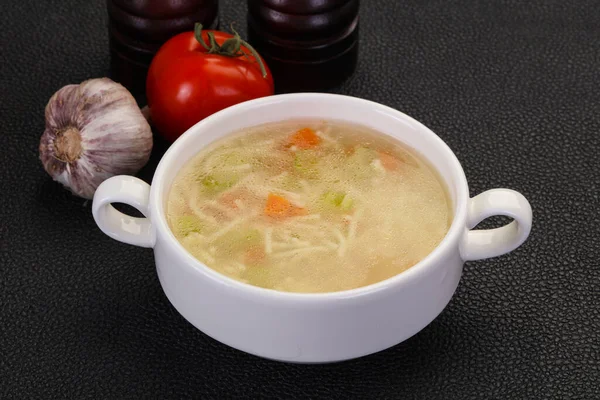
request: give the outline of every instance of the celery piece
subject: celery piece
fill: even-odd
[[[239,175],[237,173],[225,172],[216,172],[206,176],[201,180],[204,190],[210,193],[217,193],[227,189],[234,185],[239,179]]]
[[[349,211],[352,207],[354,202],[352,198],[346,194],[342,192],[337,192],[329,191],[324,194],[322,198],[324,203],[328,206],[338,210],[345,211]]]
[[[345,194],[340,192],[326,192],[323,197],[325,201],[326,202],[334,206],[339,207],[343,200],[344,200]]]
[[[193,232],[197,233],[201,233],[203,229],[202,223],[201,223],[200,219],[193,215],[185,215],[175,218],[175,228],[178,233],[184,236],[186,236]]]
[[[354,201],[349,195],[345,195],[342,201],[339,206],[342,211],[348,211],[352,209],[354,202]]]

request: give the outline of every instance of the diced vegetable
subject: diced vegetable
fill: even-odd
[[[193,215],[184,215],[176,218],[175,225],[177,232],[185,236],[186,236],[193,232],[197,233],[201,233],[203,227],[200,219]]]
[[[201,181],[204,191],[205,190],[210,193],[217,193],[227,189],[234,185],[239,179],[239,174],[235,173],[227,172],[221,173],[217,172],[212,174],[205,176]]]
[[[285,197],[271,193],[267,197],[264,213],[267,216],[275,218],[281,218],[293,216],[298,215],[304,215],[308,212],[303,208],[297,207],[290,203]]]
[[[319,159],[317,155],[314,151],[310,150],[300,150],[295,153],[294,164],[294,168],[296,172],[307,178],[315,178],[319,176],[317,167]]]
[[[394,156],[384,152],[379,152],[379,158],[384,168],[389,171],[395,171],[399,169],[402,163],[398,158],[394,157]]]
[[[265,215],[272,217],[278,217],[287,216],[289,211],[292,206],[288,200],[282,196],[277,195],[273,194],[269,194],[267,200],[266,205],[264,211]]]
[[[345,193],[341,192],[327,192],[323,195],[323,199],[326,205],[331,206],[342,211],[347,211],[351,209],[353,205],[354,201],[350,196]]]
[[[340,209],[344,211],[346,211],[350,210],[353,206],[354,202],[352,198],[349,195],[345,195],[344,198],[340,204]]]
[[[335,206],[339,206],[343,200],[345,196],[345,194],[340,192],[326,192],[324,195],[324,199],[326,202]]]
[[[312,148],[318,145],[321,140],[314,130],[310,128],[303,128],[294,133],[290,138],[289,142],[290,146],[295,146],[299,149],[307,149]]]

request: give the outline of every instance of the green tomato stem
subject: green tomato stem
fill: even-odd
[[[248,57],[248,54],[242,50],[242,46],[248,49],[259,65],[263,78],[267,78],[267,71],[262,59],[258,53],[249,43],[242,39],[238,33],[232,27],[231,29],[234,35],[232,38],[228,39],[221,45],[218,44],[212,32],[208,32],[209,43],[208,45],[202,35],[203,25],[200,23],[196,23],[194,29],[194,36],[201,46],[207,50],[209,54],[214,54],[229,57],[239,57],[244,56]]]

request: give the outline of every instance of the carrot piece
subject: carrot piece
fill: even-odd
[[[401,161],[395,157],[387,153],[381,152],[379,152],[379,158],[383,167],[387,170],[390,171],[394,171],[399,169],[401,164]]]
[[[279,218],[300,215],[306,215],[307,211],[303,208],[292,205],[285,197],[270,193],[267,198],[267,200],[264,211],[264,214],[270,217]]]
[[[286,216],[292,206],[290,202],[285,198],[281,196],[270,193],[267,198],[267,200],[264,211],[265,215],[273,217],[279,217]]]
[[[301,149],[306,149],[314,147],[318,145],[321,140],[314,130],[310,128],[303,128],[294,133],[290,138],[290,146],[295,146]]]

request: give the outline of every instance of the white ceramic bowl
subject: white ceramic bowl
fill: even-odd
[[[425,126],[397,110],[367,100],[339,95],[308,93],[272,96],[239,104],[217,113],[193,126],[172,145],[161,160],[150,186],[135,177],[117,176],[104,181],[96,191],[93,202],[93,215],[100,229],[115,240],[153,249],[158,276],[164,291],[175,308],[191,323],[207,335],[234,348],[262,357],[291,362],[331,362],[354,358],[380,351],[404,341],[428,325],[446,306],[458,285],[464,261],[498,256],[513,250],[525,241],[530,231],[533,216],[530,205],[521,194],[507,189],[493,189],[470,199],[464,171],[454,154],[443,141]],[[294,294],[259,288],[233,280],[205,266],[185,250],[169,229],[165,216],[165,206],[171,183],[182,166],[208,144],[238,129],[265,123],[297,118],[313,118],[338,120],[365,125],[398,139],[428,158],[446,182],[454,205],[454,220],[445,238],[434,251],[412,268],[384,281],[368,286],[346,291],[320,294]],[[491,215],[505,215],[515,219],[509,225],[490,230],[470,230],[480,222]],[[147,218],[135,218],[122,214],[111,206],[112,202],[128,203],[141,211]]]

